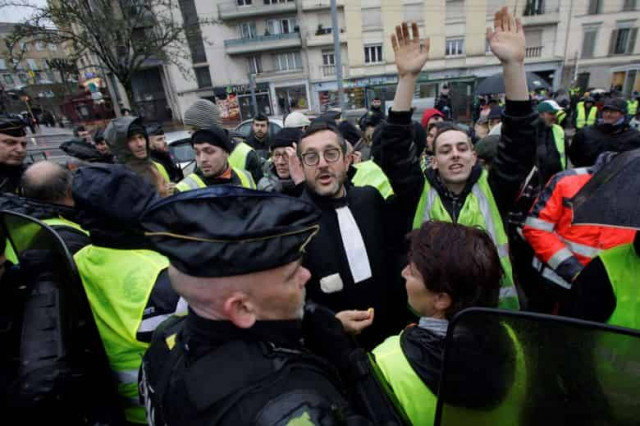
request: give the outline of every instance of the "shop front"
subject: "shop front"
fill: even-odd
[[[635,64],[627,66],[614,68],[611,71],[611,82],[610,87],[621,92],[624,97],[629,98],[635,90],[636,91],[640,92],[640,65]]]
[[[297,80],[299,81],[294,81],[275,83],[271,83],[271,94],[273,99],[275,99],[274,109],[276,114],[285,115],[295,110],[309,110],[309,86],[307,80]]]
[[[214,97],[208,99],[217,104],[221,110],[221,117],[224,123],[236,123],[254,117],[254,110],[252,104],[251,90],[249,85],[232,85],[234,86],[214,87]],[[271,100],[268,83],[257,83],[255,89],[255,94],[259,112],[268,115],[273,115],[273,110],[271,104]]]

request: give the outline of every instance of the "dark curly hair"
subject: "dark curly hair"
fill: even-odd
[[[409,261],[414,263],[424,280],[425,288],[436,293],[445,292],[451,297],[452,303],[445,313],[445,318],[450,319],[458,312],[466,308],[475,306],[490,307],[497,307],[500,289],[500,281],[503,275],[503,271],[497,249],[490,236],[481,229],[447,222],[428,221],[409,235],[411,239],[409,257]]]

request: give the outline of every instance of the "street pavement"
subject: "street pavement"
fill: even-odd
[[[73,133],[71,129],[65,128],[40,126],[34,135],[29,131],[27,131],[27,160],[33,162],[48,159],[61,163],[66,162],[68,158],[63,151],[57,148],[63,143],[73,138]]]

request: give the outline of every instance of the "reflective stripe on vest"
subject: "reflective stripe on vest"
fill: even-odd
[[[565,136],[564,131],[561,126],[553,123],[552,128],[553,135],[554,137],[555,145],[560,157],[562,170],[565,170],[567,166],[566,154],[565,149]]]
[[[600,258],[607,272],[616,300],[616,305],[615,309],[610,317],[607,321],[608,324],[636,329],[640,329],[640,288],[637,282],[640,275],[640,258],[636,253],[632,243],[621,245],[605,251],[600,254]]]
[[[228,159],[230,166],[236,169],[246,169],[246,163],[248,154],[252,151],[252,148],[247,144],[243,142],[239,142],[234,148]]]
[[[143,313],[158,276],[170,264],[164,256],[149,250],[121,250],[89,245],[78,252],[74,257],[102,341],[109,360],[111,369],[119,380],[118,389],[121,398],[126,402],[125,414],[128,421],[136,423],[146,423],[145,408],[139,404],[137,373],[140,367],[142,357],[149,345],[136,339],[136,335],[142,322]]]
[[[577,111],[576,128],[579,129],[583,128],[585,125],[591,125],[595,124],[596,120],[597,112],[597,108],[594,106],[592,106],[589,112],[589,116],[586,117],[585,105],[583,100],[577,104]]]
[[[375,361],[387,382],[413,425],[426,425],[433,424],[434,420],[437,398],[414,371],[402,351],[400,340],[401,335],[397,335],[388,338],[381,344],[373,350]]]
[[[514,287],[511,263],[509,257],[508,241],[502,220],[488,183],[487,172],[483,170],[480,177],[466,198],[457,220],[458,224],[482,228],[490,235],[497,248],[504,274],[501,285],[509,288]],[[425,180],[424,187],[413,222],[413,229],[419,228],[423,222],[430,220],[452,222],[452,218],[444,206],[436,190]],[[519,301],[515,291],[507,293],[514,297],[501,298],[499,306],[505,309],[519,310]]]
[[[628,112],[626,113],[630,116],[634,116],[636,113],[638,109],[638,104],[639,104],[638,100],[632,101],[633,100],[628,100],[627,102],[627,106]]]
[[[590,246],[568,240],[560,236],[560,240],[575,254],[585,257],[592,258],[596,256],[602,252],[602,249],[595,247]]]
[[[205,182],[196,174],[192,173],[179,182],[176,186],[176,191],[182,192],[190,190],[194,190],[200,188],[205,188],[206,186]]]
[[[388,178],[382,169],[372,160],[368,160],[354,165],[357,170],[351,181],[352,184],[357,187],[367,186],[371,186],[377,189],[384,199],[387,199],[395,194]]]
[[[72,228],[77,230],[88,236],[89,232],[85,230],[78,224],[74,222],[68,220],[61,217],[57,217],[59,218],[55,218],[45,219],[41,221],[50,226],[64,226]]]
[[[160,163],[153,161],[153,163],[161,175],[166,181],[168,183],[172,182],[171,181],[169,177],[168,173],[165,167]]]
[[[235,172],[239,178],[241,182],[241,186],[247,188],[252,189],[256,189],[256,185],[250,173],[242,169],[232,167],[233,172]]]

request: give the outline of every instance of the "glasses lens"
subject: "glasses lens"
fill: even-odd
[[[331,149],[324,152],[324,157],[327,162],[333,162],[337,161],[340,156],[340,151],[337,149]]]
[[[314,166],[318,164],[319,160],[319,156],[316,152],[312,152],[303,155],[303,159],[304,163],[308,166]]]

